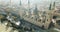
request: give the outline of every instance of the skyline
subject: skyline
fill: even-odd
[[[47,3],[48,1],[48,3],[56,1],[57,2],[58,1],[59,3],[60,0],[55,1],[57,0],[29,0],[30,2],[30,4],[35,4],[36,3],[37,4],[46,2],[44,3]],[[12,3],[15,4],[19,4],[20,2],[20,0],[11,0]],[[11,1],[9,0],[0,0],[1,3],[4,3],[2,2],[7,3]],[[22,4],[27,4],[28,2],[28,0],[21,0]]]
[[[56,2],[56,6],[60,7],[58,6],[60,6],[60,1],[59,3],[60,0],[56,0],[58,1],[54,0],[29,0],[30,2],[30,8],[33,8],[34,10],[35,4],[37,4],[38,10],[45,10],[49,8],[50,2],[52,5],[54,1]],[[11,0],[11,5],[15,5],[19,6],[20,4],[20,0]],[[28,8],[28,0],[21,0],[22,6],[26,8]],[[10,4],[10,0],[0,0],[0,5],[9,4]]]

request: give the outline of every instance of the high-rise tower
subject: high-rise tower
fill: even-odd
[[[34,14],[37,15],[38,15],[38,12],[37,5],[35,5]]]
[[[20,0],[20,5],[19,3],[20,7],[22,5],[21,0]]]

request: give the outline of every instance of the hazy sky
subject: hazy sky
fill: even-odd
[[[39,6],[43,11],[42,7],[43,8],[46,7],[44,8],[49,7],[49,4],[54,2],[55,1],[56,3],[56,5],[60,5],[60,0],[29,0],[30,1],[30,5],[31,3],[33,8],[34,4],[38,4],[38,8]],[[15,4],[19,5],[20,1],[20,0],[11,0],[11,2],[12,5]],[[4,4],[8,3],[9,5],[10,1],[10,0],[0,0],[0,4],[4,3],[2,4]],[[21,1],[23,5],[24,5],[28,4],[28,0],[22,0]]]
[[[52,2],[57,1],[55,2],[60,2],[60,0],[29,0],[30,2],[30,4],[34,5],[35,4],[44,5],[48,5]],[[20,1],[20,0],[11,0],[11,2],[12,5],[15,4],[19,5]],[[10,1],[10,0],[0,0],[0,4],[4,3],[2,4],[4,4],[8,3],[9,5]],[[28,0],[21,0],[21,1],[23,5],[26,4],[28,4]]]
[[[29,0],[31,3],[31,4],[36,3],[48,2],[50,2],[53,1],[51,2],[56,1],[60,1],[58,0]],[[20,4],[19,3],[20,0],[11,0],[12,3],[16,4]],[[0,0],[0,2],[3,2],[8,3],[10,0]],[[23,4],[27,4],[27,2],[28,0],[21,0],[22,2]]]

